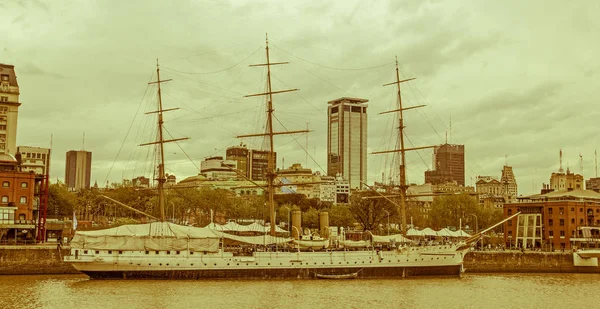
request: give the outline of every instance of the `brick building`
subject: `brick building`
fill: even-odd
[[[540,248],[549,250],[556,249],[572,249],[572,238],[582,238],[578,228],[584,226],[600,226],[600,193],[588,190],[575,190],[552,192],[518,199],[519,203],[509,203],[504,205],[504,216],[508,217],[518,212],[522,212],[518,217],[504,223],[504,236],[506,245],[512,247]]]
[[[35,234],[35,214],[38,206],[35,202],[34,196],[36,185],[36,180],[35,173],[31,172],[23,172],[19,171],[17,159],[13,156],[9,154],[3,153],[0,158],[0,243],[10,240],[23,239],[33,239]]]

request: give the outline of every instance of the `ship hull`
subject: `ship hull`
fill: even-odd
[[[346,276],[356,274],[356,278],[377,278],[398,277],[443,276],[459,277],[463,269],[463,260],[466,250],[459,250],[454,246],[430,248],[421,247],[387,251],[272,252],[257,252],[250,256],[235,256],[231,252],[209,253],[192,255],[188,252],[161,252],[150,254],[150,252],[123,252],[110,251],[106,252],[98,251],[72,249],[73,255],[65,257],[65,261],[70,263],[78,270],[94,279],[273,279],[314,279],[317,275],[332,276]]]
[[[417,277],[425,276],[442,277],[457,277],[461,275],[462,265],[452,265],[448,266],[399,267],[371,267],[323,268],[283,269],[279,268],[267,269],[238,269],[216,270],[165,270],[143,271],[81,271],[93,279],[168,279],[173,280],[224,279],[313,279],[317,278],[317,274],[325,275],[344,275],[357,273],[357,278],[372,278]]]

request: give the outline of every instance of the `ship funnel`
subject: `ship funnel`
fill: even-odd
[[[292,237],[297,240],[301,237],[300,236],[299,234],[302,229],[301,224],[301,211],[299,210],[293,210],[292,213]]]
[[[319,215],[319,233],[322,238],[329,238],[329,222],[328,213],[326,212],[320,212]]]

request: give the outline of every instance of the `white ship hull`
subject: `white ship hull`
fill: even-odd
[[[463,269],[463,258],[468,249],[448,246],[411,247],[390,251],[330,251],[308,252],[256,252],[249,256],[234,255],[230,252],[221,252],[209,253],[181,251],[105,251],[78,249],[71,249],[71,256],[65,256],[65,262],[71,263],[78,270],[93,278],[132,279],[137,278],[176,279],[232,278],[252,279],[257,278],[291,278],[306,279],[315,278],[319,275],[346,275],[356,273],[361,278],[407,277],[420,276],[459,276]]]

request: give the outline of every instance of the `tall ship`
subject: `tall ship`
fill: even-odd
[[[94,279],[122,279],[145,278],[170,279],[239,278],[247,279],[286,278],[310,279],[315,278],[331,279],[430,276],[459,276],[463,271],[463,260],[465,255],[487,229],[463,241],[442,245],[413,245],[406,237],[406,195],[405,152],[416,149],[404,149],[403,130],[403,111],[414,108],[402,106],[400,84],[409,80],[400,80],[398,63],[396,59],[396,80],[388,85],[397,85],[398,109],[388,112],[399,115],[399,149],[387,151],[400,152],[400,202],[397,206],[402,219],[402,235],[372,236],[376,238],[395,241],[386,249],[376,249],[369,240],[365,246],[350,241],[331,246],[328,240],[302,240],[298,230],[289,237],[278,236],[275,224],[271,224],[268,232],[262,236],[238,236],[212,229],[179,225],[165,221],[165,202],[163,188],[166,181],[163,144],[181,139],[164,140],[163,135],[163,113],[174,109],[163,109],[160,86],[160,70],[157,66],[158,101],[158,109],[152,113],[158,113],[158,140],[150,143],[160,146],[160,162],[158,166],[158,198],[160,217],[154,223],[127,225],[95,231],[77,231],[71,241],[71,254],[64,257],[64,261],[73,265],[76,269]],[[287,62],[271,62],[269,56],[269,43],[266,39],[266,63],[255,65],[267,67],[267,91],[253,96],[267,96],[267,120],[266,133],[247,135],[238,137],[263,136],[269,139],[266,197],[269,208],[270,222],[275,222],[275,204],[274,200],[276,171],[274,159],[274,135],[307,132],[301,131],[273,132],[273,95],[297,90],[272,90],[271,85],[271,66],[283,64]],[[239,251],[230,248],[261,246],[263,250]]]

